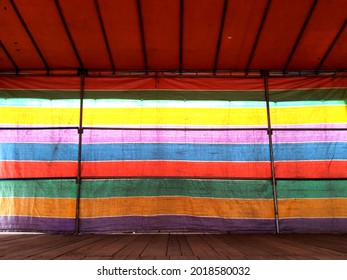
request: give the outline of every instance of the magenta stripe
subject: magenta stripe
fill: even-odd
[[[62,130],[0,130],[0,143],[14,143],[18,142],[33,143],[78,143],[78,136],[77,129],[64,129]]]
[[[85,129],[83,135],[83,143],[87,144],[96,143],[198,143],[209,144],[236,143],[240,144],[245,143],[268,143],[268,136],[266,131],[225,131],[217,130],[213,131],[203,130],[201,131],[169,130],[91,130]],[[5,143],[16,143],[20,142],[31,143],[78,143],[78,137],[77,130],[68,130],[20,130],[16,131],[12,130],[4,130],[0,131],[0,142]],[[274,143],[327,142],[347,142],[347,131],[274,131],[273,136]]]
[[[217,143],[215,144],[230,143],[265,143],[269,140],[266,131],[211,131],[206,130],[202,131],[168,130],[141,130],[122,130],[118,131],[86,130],[83,136],[83,143],[108,143],[112,142],[119,143],[175,143],[203,143],[210,144]]]

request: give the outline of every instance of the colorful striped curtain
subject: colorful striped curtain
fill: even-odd
[[[100,78],[86,77],[83,108],[80,174],[82,181],[77,185],[80,109],[80,77],[1,77],[0,85],[0,230],[74,232],[76,219],[76,201],[79,201],[79,232],[130,232],[175,231],[224,232],[275,232],[274,202],[266,104],[263,78]],[[347,232],[347,205],[346,201],[347,177],[347,130],[311,130],[324,128],[347,129],[347,84],[344,78],[269,78],[270,108],[275,172],[281,232]],[[78,185],[81,191],[80,198],[76,198]]]

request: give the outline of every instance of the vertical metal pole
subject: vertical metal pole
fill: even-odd
[[[276,233],[280,233],[279,226],[278,205],[277,196],[276,179],[275,172],[274,159],[273,152],[272,131],[271,125],[270,110],[269,96],[268,79],[268,71],[263,71],[264,81],[265,94],[267,111],[267,115],[268,127],[267,131],[269,139],[270,158],[271,164],[271,169],[272,181],[273,189],[274,209],[275,213]]]
[[[80,211],[80,206],[81,174],[81,165],[82,145],[83,123],[83,106],[84,92],[85,74],[85,70],[81,68],[80,75],[81,82],[80,85],[80,108],[79,125],[78,132],[79,136],[78,149],[78,165],[77,178],[76,203],[76,207],[75,228],[75,234],[79,234],[80,225],[79,221]]]

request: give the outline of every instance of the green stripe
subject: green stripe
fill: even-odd
[[[142,90],[140,91],[85,91],[85,99],[126,99],[149,100],[213,100],[236,101],[264,101],[264,91],[201,91],[161,90],[156,91],[150,90],[146,91]]]
[[[74,180],[11,180],[0,180],[0,197],[35,197],[58,198],[76,198],[76,184]]]
[[[0,98],[25,98],[46,99],[79,99],[80,97],[80,91],[78,90],[75,91],[71,90],[14,90],[10,89],[6,90],[2,89],[0,91]]]
[[[347,198],[347,180],[321,180],[317,181],[313,180],[277,180],[277,194],[279,199],[294,198]]]
[[[96,99],[121,99],[154,100],[216,100],[239,101],[265,101],[264,91],[212,91],[164,90],[133,90],[111,91],[102,91],[85,91],[85,98]],[[314,100],[318,101],[333,100],[345,100],[347,103],[347,88],[342,89],[338,88],[334,88],[330,89],[316,89],[294,90],[270,91],[270,101],[274,102],[289,101],[307,101]],[[19,90],[7,89],[9,90],[0,89],[0,98],[31,98],[54,99],[78,99],[80,94],[79,90]]]
[[[259,181],[248,180],[246,181],[219,180],[165,179],[123,179],[121,180],[87,180],[83,181],[81,191],[81,198],[88,198],[120,197],[141,196],[180,196],[199,197],[222,198],[257,198],[261,199],[268,198],[272,198],[272,188],[270,182],[265,180]]]
[[[347,102],[347,88],[331,88],[329,89],[316,89],[294,90],[287,90],[279,91],[271,90],[269,95],[270,101],[274,102],[293,101],[312,101],[316,100],[316,101],[339,100],[343,100]]]

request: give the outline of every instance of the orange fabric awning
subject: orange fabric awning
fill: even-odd
[[[150,0],[2,0],[0,10],[0,71],[78,69],[78,68],[101,71],[173,71],[266,70],[281,71],[328,70],[347,70],[347,33],[346,28],[347,0],[302,0],[298,1],[276,0],[251,0],[247,1],[231,0],[172,0],[166,1]]]

